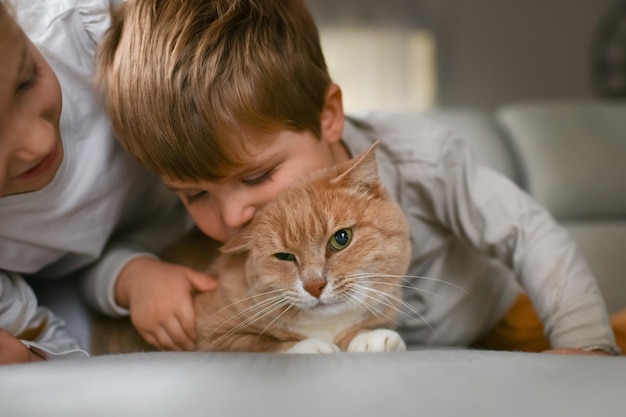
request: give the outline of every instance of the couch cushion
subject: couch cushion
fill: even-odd
[[[518,104],[505,107],[498,113],[498,119],[504,131],[520,153],[528,189],[535,198],[560,218],[598,217],[603,216],[624,216],[626,212],[626,103],[581,101],[577,102],[562,101]]]
[[[505,175],[520,186],[523,181],[519,167],[519,163],[515,158],[510,147],[505,138],[499,132],[492,116],[485,112],[469,109],[447,109],[437,109],[425,112],[426,117],[453,129],[468,142],[474,156],[478,161],[495,170]]]
[[[198,416],[239,417],[253,416],[292,417],[351,416],[369,417],[392,416],[465,416],[498,417],[564,416],[573,417],[624,415],[624,387],[626,383],[626,361],[619,357],[577,356],[439,349],[381,354],[334,354],[322,355],[215,353],[142,353],[105,356],[68,361],[6,366],[0,372],[0,409],[3,416],[19,417],[44,416],[107,416],[193,417]]]

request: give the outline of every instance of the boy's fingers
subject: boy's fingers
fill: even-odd
[[[188,339],[192,341],[193,345],[190,350],[195,350],[196,332],[195,313],[192,302],[183,304],[176,315],[178,319],[179,323],[186,335]]]
[[[176,317],[172,317],[168,322],[166,327],[164,329],[169,339],[168,344],[168,350],[195,350],[195,343],[187,334],[179,321]],[[174,348],[170,348],[171,345]]]
[[[163,327],[159,327],[155,332],[155,336],[157,340],[159,348],[163,350],[174,351],[179,351],[183,350],[174,340],[168,331]]]
[[[155,337],[151,334],[147,333],[141,333],[142,336],[147,343],[156,348],[161,349],[158,342]]]
[[[212,277],[206,274],[191,270],[188,273],[189,280],[192,286],[195,290],[200,292],[209,291],[216,289],[218,285],[218,281]]]

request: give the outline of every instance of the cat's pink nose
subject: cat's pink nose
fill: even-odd
[[[327,283],[327,281],[323,278],[314,278],[316,279],[311,279],[304,282],[303,286],[306,291],[310,293],[313,297],[319,298],[321,294]]]

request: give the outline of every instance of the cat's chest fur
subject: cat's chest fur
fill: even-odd
[[[284,330],[299,334],[307,338],[319,339],[332,344],[338,336],[347,329],[362,321],[364,317],[363,311],[347,310],[329,315],[324,312],[317,312],[313,309],[298,320],[282,322]]]

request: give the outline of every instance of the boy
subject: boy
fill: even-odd
[[[522,309],[524,317],[532,317],[534,305],[539,315],[535,328],[545,331],[548,341],[540,334],[528,349],[574,353],[619,353],[605,307],[594,279],[570,238],[545,210],[504,177],[473,162],[463,141],[450,131],[419,118],[373,113],[363,117],[344,118],[340,88],[329,78],[313,20],[301,0],[192,0],[177,2],[134,0],[123,6],[100,51],[100,75],[106,90],[108,107],[115,129],[127,150],[146,167],[160,175],[168,187],[176,191],[201,231],[224,243],[246,226],[256,213],[282,189],[312,170],[337,164],[365,150],[380,138],[379,168],[384,184],[401,205],[409,222],[413,245],[410,275],[434,277],[439,280],[414,280],[413,285],[438,297],[404,295],[426,319],[404,320],[400,329],[408,344],[451,345],[473,345],[485,339],[484,347],[517,349],[528,341],[502,340],[499,323]],[[520,292],[518,284],[525,290],[533,305]]]
[[[67,332],[64,322],[39,304],[24,277],[52,279],[78,273],[83,279],[86,299],[101,312],[114,316],[129,315],[146,340],[159,347],[175,350],[194,349],[192,290],[209,290],[216,286],[210,277],[187,268],[159,261],[153,254],[185,232],[188,222],[184,209],[175,196],[163,187],[159,179],[135,162],[115,140],[100,94],[93,86],[94,59],[97,42],[109,25],[109,0],[86,2],[74,0],[33,0],[12,5],[0,1],[0,364],[88,355]],[[187,328],[180,322],[192,322]]]

